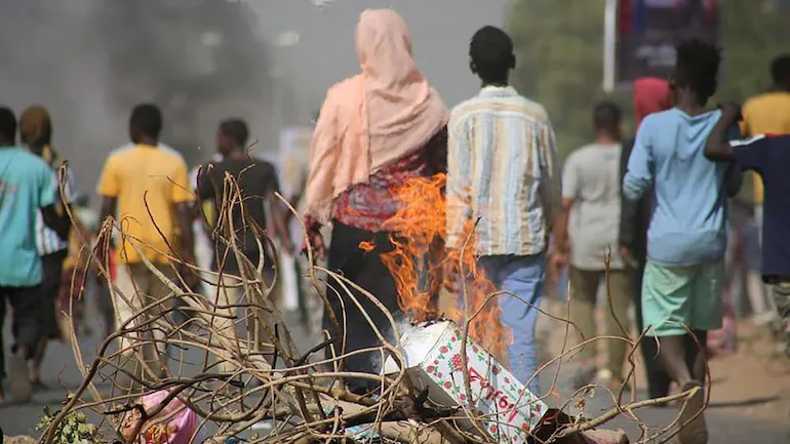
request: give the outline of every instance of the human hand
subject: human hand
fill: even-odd
[[[742,118],[740,105],[734,102],[726,102],[719,105],[722,113],[722,119],[728,122],[735,122],[741,120]]]
[[[326,254],[326,246],[323,237],[318,229],[314,228],[315,229],[308,229],[307,234],[307,242],[302,248],[302,253],[307,254],[309,248],[314,256],[319,259],[325,258]]]
[[[550,281],[554,282],[558,281],[560,275],[564,268],[568,266],[569,260],[569,255],[564,252],[554,252],[550,257],[548,262],[548,277]]]
[[[288,236],[284,236],[281,240],[281,248],[289,255],[293,257],[296,251],[296,248],[292,240]]]
[[[457,294],[461,292],[461,280],[460,265],[456,259],[453,259],[453,255],[448,255],[448,257],[445,261],[443,267],[443,281],[445,290],[453,294]]]
[[[182,256],[182,261],[177,266],[177,271],[187,288],[187,290],[191,290],[193,291],[201,286],[201,279],[198,273],[193,267],[196,263],[196,260],[192,254]]]
[[[621,245],[619,248],[619,253],[625,264],[627,266],[636,270],[639,266],[638,262],[631,252],[631,251],[627,246]]]

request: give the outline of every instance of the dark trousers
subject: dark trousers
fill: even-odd
[[[12,308],[12,332],[14,339],[12,346],[12,352],[21,347],[25,347],[28,354],[25,358],[30,358],[40,336],[40,287],[0,287],[0,380],[5,378],[5,363],[3,351],[3,341],[2,334],[5,317],[5,311],[6,301]]]
[[[654,337],[645,337],[640,344],[643,356],[645,366],[649,397],[652,398],[663,397],[668,395],[671,378],[659,361],[658,356],[658,347]],[[642,312],[642,286],[644,271],[644,264],[636,272],[633,280],[634,284],[634,293],[635,316],[639,333],[643,332],[644,326]]]
[[[63,270],[63,264],[67,254],[66,250],[56,252],[42,256],[43,279],[40,288],[40,296],[41,336],[48,338],[55,339],[60,336],[57,317],[57,298],[61,287]]]
[[[395,316],[399,313],[395,283],[389,271],[380,259],[380,254],[393,249],[387,232],[373,233],[335,222],[329,252],[329,269],[342,275],[349,280],[369,292]],[[339,325],[334,324],[330,313],[325,311],[323,327],[328,330],[335,340],[335,351],[339,355],[350,351],[379,346],[380,342],[362,312],[338,282],[330,278],[328,282],[327,297]],[[382,365],[380,352],[374,352],[355,355],[345,359],[343,366],[346,371],[372,373],[378,374]],[[361,292],[349,288],[379,331],[390,341],[394,340],[390,324],[386,316]],[[377,387],[374,382],[366,380],[347,380],[346,383],[350,390],[356,393],[363,393]],[[359,248],[359,244],[364,241],[376,243],[375,251],[366,252]],[[343,328],[344,321],[346,326],[344,333]]]

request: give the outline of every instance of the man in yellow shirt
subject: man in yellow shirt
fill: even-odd
[[[135,107],[130,118],[129,129],[132,143],[113,152],[106,160],[98,187],[98,194],[103,197],[101,220],[114,216],[116,229],[121,232],[123,240],[116,248],[117,273],[115,283],[118,292],[111,291],[117,329],[144,306],[168,296],[169,289],[143,262],[143,256],[153,264],[166,276],[172,278],[175,274],[174,262],[180,259],[193,264],[193,236],[191,222],[191,204],[193,196],[190,190],[186,163],[178,153],[159,144],[159,136],[162,126],[161,112],[155,105],[143,104]],[[160,376],[166,368],[166,355],[162,343],[154,347],[145,347],[143,351],[149,370]],[[138,377],[145,377],[140,368],[129,368]],[[122,340],[121,348],[131,345]],[[166,301],[161,307],[173,306]],[[142,319],[134,323],[146,321]]]
[[[753,97],[746,101],[742,109],[743,120],[741,124],[741,129],[744,137],[748,137],[763,134],[790,134],[790,54],[783,54],[774,59],[771,65],[773,88],[769,91]],[[765,293],[757,290],[763,290],[762,286],[758,284],[754,294],[749,294],[752,307],[757,320],[768,320],[775,316],[775,310],[772,305],[770,298],[766,298]],[[753,174],[754,192],[755,217],[758,227],[758,231],[762,229],[764,189],[762,180],[758,174]]]

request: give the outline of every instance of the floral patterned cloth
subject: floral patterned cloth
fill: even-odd
[[[378,232],[383,230],[382,226],[384,222],[394,216],[400,207],[400,204],[393,194],[392,190],[403,184],[409,179],[416,177],[426,177],[446,170],[447,132],[443,127],[423,148],[405,156],[373,174],[370,178],[369,182],[355,185],[350,188],[340,195],[335,201],[332,215],[333,219],[346,225],[372,232]]]

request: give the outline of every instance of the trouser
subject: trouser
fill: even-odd
[[[570,273],[570,317],[583,337],[579,340],[588,340],[597,336],[597,329],[595,319],[596,296],[601,282],[605,284],[606,272],[602,270],[584,270],[571,266]],[[609,270],[609,287],[606,292],[605,329],[605,335],[615,337],[627,337],[629,330],[628,310],[632,299],[632,270]],[[607,361],[606,368],[610,370],[615,378],[622,379],[622,369],[628,347],[627,341],[612,339],[606,341],[607,351]],[[583,347],[580,352],[580,357],[583,362],[594,365],[596,353],[597,342],[592,342]]]
[[[21,348],[26,351],[25,359],[30,359],[41,334],[40,323],[40,286],[30,287],[6,287],[0,286],[0,382],[5,376],[5,362],[3,350],[3,340],[2,335],[5,316],[5,305],[7,300],[12,310],[12,334],[14,338],[12,345],[12,352],[15,352]]]
[[[294,264],[299,302],[299,310],[301,321],[307,328],[308,334],[317,334],[321,332],[324,308],[322,299],[318,293],[319,289],[315,288],[314,283],[310,281],[306,273],[310,266],[305,257],[295,257]]]
[[[545,254],[525,256],[507,255],[483,256],[479,260],[489,278],[497,289],[509,293],[499,296],[498,302],[501,313],[501,323],[512,331],[512,343],[508,348],[508,358],[511,371],[516,378],[527,386],[534,395],[539,393],[539,378],[535,373],[538,365],[537,350],[535,336],[535,328],[538,315],[542,289],[545,277]]]
[[[219,285],[207,284],[208,296],[212,303],[216,305],[217,316],[209,321],[215,331],[232,344],[239,344],[243,341],[248,350],[259,352],[264,341],[264,335],[262,330],[264,322],[272,323],[264,314],[264,310],[257,308],[263,305],[263,301],[253,300],[245,295],[242,280],[234,275],[224,275]],[[227,373],[236,371],[239,367],[226,361],[221,361],[217,368],[222,372]],[[264,274],[263,279],[266,286],[270,285],[274,277],[274,269],[268,269]],[[277,289],[273,288],[268,297],[272,299],[276,298]],[[246,337],[239,337],[240,329],[246,332]],[[215,342],[215,345],[221,345]]]
[[[59,293],[62,280],[63,268],[63,264],[67,254],[67,250],[63,250],[42,256],[43,279],[40,287],[41,293],[41,303],[40,307],[41,325],[41,336],[54,339],[60,337],[60,330],[58,325],[57,302],[57,297]]]
[[[790,281],[778,283],[773,285],[773,298],[779,314],[782,327],[781,333],[785,342],[785,349],[786,353],[790,354]]]
[[[380,259],[380,254],[393,250],[388,232],[375,233],[348,226],[335,221],[329,252],[329,269],[342,275],[347,279],[369,292],[395,316],[399,313],[395,283],[389,271]],[[334,341],[335,353],[338,355],[352,351],[382,345],[364,314],[338,282],[329,279],[327,285],[327,296],[331,311],[324,314],[323,327],[329,331]],[[394,333],[386,316],[368,297],[346,285],[376,327],[387,340],[394,343]],[[383,364],[381,354],[377,352],[370,352],[347,357],[342,364],[347,371],[373,373],[378,374]],[[365,380],[349,380],[345,382],[350,390],[356,393],[364,392],[375,388],[375,384]],[[374,241],[377,247],[372,251],[366,252],[359,248],[359,244],[364,241]],[[333,313],[338,325],[332,320]]]
[[[152,320],[174,305],[172,300],[163,301],[145,312],[145,316],[136,316],[144,307],[168,297],[170,289],[142,263],[118,265],[115,287],[110,291],[115,315],[116,328],[132,329]],[[136,378],[147,379],[151,376],[158,377],[164,374],[167,366],[167,357],[164,332],[150,324],[140,332],[125,334],[119,345],[124,360],[123,367]],[[168,279],[174,281],[175,273],[168,265],[158,264],[156,268]],[[135,341],[156,341],[140,346]],[[134,318],[129,324],[124,326],[125,321]],[[124,389],[132,387],[121,387]]]
[[[650,398],[657,398],[667,396],[669,392],[671,381],[670,377],[659,360],[658,354],[660,350],[654,338],[645,337],[640,343],[646,374],[648,392]],[[633,279],[632,291],[635,310],[635,316],[638,334],[644,331],[644,326],[642,310],[642,284],[644,269],[644,264],[641,264],[634,274]]]

